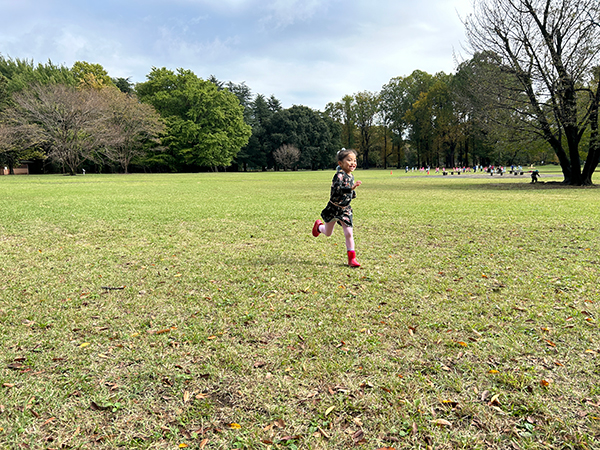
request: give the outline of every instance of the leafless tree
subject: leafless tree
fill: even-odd
[[[155,109],[150,105],[141,103],[134,97],[124,93],[117,88],[105,87],[98,92],[104,98],[106,108],[104,112],[106,120],[104,121],[102,134],[98,138],[102,147],[100,152],[108,159],[119,164],[126,174],[129,166],[134,158],[145,155],[145,144],[158,145],[157,135],[164,130],[164,125]]]
[[[284,144],[277,149],[273,152],[273,156],[277,164],[281,166],[285,169],[293,169],[298,162],[300,158],[301,153],[299,149],[292,145],[288,144]]]
[[[9,163],[10,160],[12,162],[10,157],[10,153],[13,147],[13,142],[12,129],[4,123],[0,122],[0,158],[3,164],[11,165],[10,169],[12,173],[12,164]],[[0,167],[0,170],[3,170],[3,167]]]
[[[11,131],[10,127],[0,121],[0,153],[3,153],[10,149],[12,139],[11,138]]]
[[[469,46],[473,54],[491,52],[498,56],[500,68],[511,76],[498,79],[498,84],[512,92],[504,96],[513,100],[511,106],[520,117],[551,145],[559,160],[567,184],[578,185],[591,184],[591,177],[597,165],[600,151],[598,139],[598,105],[600,98],[600,79],[595,69],[600,63],[600,28],[596,23],[600,15],[600,3],[596,0],[474,0],[474,13],[464,20]],[[581,169],[580,155],[582,138],[588,130],[591,136],[585,167]],[[509,85],[504,85],[502,80],[510,80]],[[525,103],[514,100],[525,98]]]
[[[62,165],[73,176],[83,161],[89,157],[97,145],[97,133],[104,125],[105,117],[102,113],[104,108],[103,100],[92,90],[79,90],[73,87],[59,84],[44,85],[36,85],[13,96],[15,107],[8,109],[5,116],[7,125],[13,128],[12,134],[29,146],[44,145],[49,148],[48,157]]]
[[[118,163],[126,173],[132,159],[144,153],[144,145],[151,144],[156,145],[156,137],[163,129],[163,125],[158,115],[152,106],[140,103],[137,99],[121,92],[117,88],[100,86],[96,88],[87,86],[76,88],[58,84],[41,86],[37,85],[13,96],[15,106],[8,109],[5,113],[2,127],[0,131],[0,148],[8,148],[18,146],[24,148],[39,146],[48,148],[48,158],[56,161],[73,176],[86,159],[94,159],[99,152],[109,160]]]

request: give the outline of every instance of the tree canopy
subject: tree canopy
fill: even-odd
[[[316,111],[306,106],[295,106],[279,111],[273,114],[266,126],[266,131],[269,137],[269,144],[271,153],[286,143],[299,149],[301,153],[299,164],[300,168],[313,169],[322,169],[331,166],[334,161],[334,155],[340,147],[340,129],[331,119]]]
[[[180,69],[176,72],[163,68],[153,68],[146,81],[137,85],[136,91],[141,101],[153,105],[166,121],[166,130],[163,137],[163,142],[169,149],[172,164],[177,165],[179,160],[189,166],[216,168],[220,166],[229,166],[242,147],[247,143],[251,133],[251,127],[244,122],[243,109],[236,95],[227,90],[219,90],[213,82],[203,80],[197,77],[192,71]]]

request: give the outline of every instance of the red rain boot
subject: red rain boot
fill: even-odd
[[[355,251],[348,251],[348,265],[351,267],[360,267],[360,265],[356,259],[356,255]]]
[[[324,223],[319,219],[315,221],[312,231],[312,235],[315,237],[316,237],[320,234],[321,234],[318,227]]]

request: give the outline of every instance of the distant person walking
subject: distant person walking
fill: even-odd
[[[336,173],[333,177],[330,194],[330,199],[327,205],[320,214],[323,221],[319,219],[315,221],[312,231],[313,236],[317,237],[320,233],[328,237],[332,235],[336,222],[341,225],[344,233],[346,244],[348,259],[348,265],[352,267],[361,267],[356,259],[355,246],[353,235],[353,216],[352,209],[350,205],[351,200],[356,197],[355,189],[363,183],[360,180],[355,182],[352,173],[356,168],[356,151],[343,149],[337,153],[338,166]]]

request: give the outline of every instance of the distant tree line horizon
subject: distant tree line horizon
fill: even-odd
[[[45,172],[76,173],[83,169],[99,172],[136,171],[167,172],[214,170],[315,170],[335,167],[335,154],[341,147],[356,149],[360,167],[457,167],[479,165],[526,165],[543,161],[560,164],[567,184],[588,185],[600,159],[599,119],[600,89],[600,8],[596,0],[476,0],[474,13],[464,21],[472,57],[458,65],[455,72],[430,74],[417,69],[407,76],[394,77],[377,92],[363,91],[344,96],[340,101],[328,103],[321,112],[299,104],[285,109],[274,95],[254,94],[248,85],[219,80],[214,76],[203,79],[187,69],[152,68],[145,81],[133,85],[128,78],[111,78],[101,65],[78,60],[71,68],[0,56],[0,164],[12,167],[24,160],[39,161]]]
[[[189,70],[152,69],[145,82],[134,84],[126,78],[111,78],[101,65],[78,61],[71,68],[0,56],[0,92],[3,108],[1,164],[13,166],[22,160],[45,162],[45,172],[76,172],[85,167],[89,171],[118,171],[143,170],[152,171],[322,169],[331,167],[340,148],[352,148],[358,151],[360,167],[445,166],[449,167],[479,164],[525,163],[552,159],[552,151],[541,144],[522,146],[523,142],[508,140],[501,146],[488,145],[481,129],[468,136],[450,128],[459,124],[451,99],[457,76],[440,73],[433,75],[417,70],[407,77],[395,77],[377,93],[365,91],[346,96],[339,102],[327,104],[323,112],[299,104],[284,110],[275,95],[253,94],[251,88],[244,83],[224,82],[211,75],[204,81]],[[24,103],[34,97],[39,100],[58,86],[78,94],[71,100],[83,106],[82,92],[101,92],[115,87],[122,94],[121,99],[135,99],[138,106],[149,105],[154,108],[146,111],[154,125],[129,143],[132,154],[122,165],[110,150],[114,146],[107,143],[108,128],[97,126],[107,120],[97,119],[89,125],[101,134],[93,139],[87,138],[88,147],[80,146],[71,159],[60,157],[64,152],[50,149],[56,145],[46,137],[27,140],[25,134],[33,136],[32,117],[15,119],[16,110],[23,112]],[[231,145],[205,132],[212,127],[231,136]],[[65,95],[59,97],[46,102],[58,104],[68,102]],[[215,123],[218,117],[226,117],[233,127]],[[59,128],[59,123],[50,124],[45,121],[41,128]],[[42,110],[51,104],[28,105]],[[432,116],[438,111],[447,115]],[[29,116],[38,114],[30,109]]]

